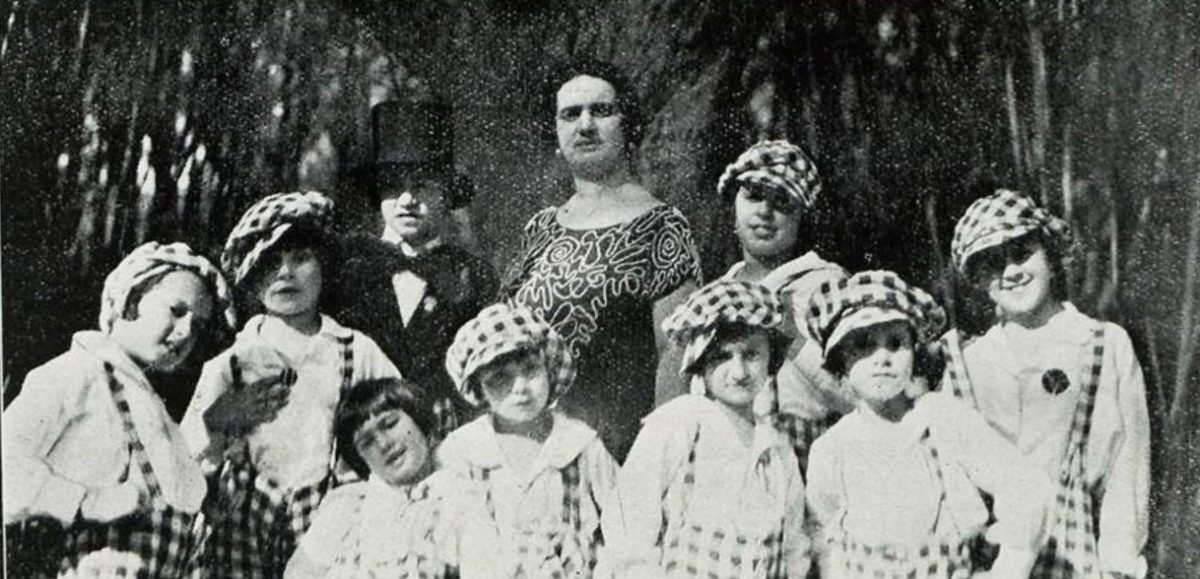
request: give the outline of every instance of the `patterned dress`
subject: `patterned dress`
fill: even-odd
[[[559,403],[561,409],[590,423],[616,458],[622,461],[637,433],[639,421],[653,409],[657,355],[653,322],[653,304],[690,280],[700,281],[701,272],[688,221],[677,209],[662,204],[629,221],[611,226],[585,230],[566,229],[556,221],[556,208],[550,207],[536,214],[525,227],[522,256],[511,266],[501,290],[503,296],[538,313],[565,338],[579,367],[577,382]]]

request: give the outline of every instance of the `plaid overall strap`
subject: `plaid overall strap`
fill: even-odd
[[[1102,324],[1097,324],[1087,348],[1090,355],[1085,356],[1081,372],[1084,382],[1073,416],[1070,435],[1060,473],[1058,489],[1053,509],[1053,519],[1046,544],[1040,552],[1031,575],[1031,579],[1074,579],[1099,577],[1093,512],[1094,506],[1091,494],[1085,487],[1087,443],[1104,358],[1104,329]]]
[[[108,379],[109,387],[121,418],[124,430],[132,456],[144,478],[151,500],[156,508],[162,508],[166,506],[161,487],[151,465],[132,419],[130,407],[124,395],[124,386],[115,378],[112,365],[106,362],[104,366]]]
[[[961,335],[957,328],[951,328],[940,341],[947,358],[946,369],[953,394],[957,398],[969,401],[973,407],[978,408],[978,403],[965,364],[965,356],[963,352]]]

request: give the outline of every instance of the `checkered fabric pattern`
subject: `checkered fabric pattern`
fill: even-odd
[[[720,324],[742,324],[774,331],[779,329],[783,321],[783,307],[777,295],[759,284],[723,279],[719,279],[696,291],[663,322],[663,330],[676,344],[684,347],[684,351],[680,374],[692,373],[712,341]]]
[[[829,544],[829,568],[835,578],[905,579],[922,578],[951,579],[967,579],[972,576],[972,568],[969,542],[964,540],[950,542],[935,536],[937,521],[930,530],[930,540],[920,546],[901,546],[886,544],[868,544],[860,542],[843,530],[833,533],[827,540]],[[926,458],[940,488],[939,502],[945,503],[947,496],[945,480],[937,449],[931,443],[930,433],[927,429],[919,442],[927,451]]]
[[[991,195],[976,200],[968,209],[956,225],[951,246],[952,260],[959,272],[965,274],[968,260],[979,252],[1037,230],[1042,231],[1049,243],[1055,244],[1065,251],[1072,243],[1072,234],[1067,222],[1036,206],[1032,199],[1018,192],[1001,189]]]
[[[803,208],[812,208],[822,188],[822,182],[814,162],[800,147],[785,140],[765,140],[759,142],[743,153],[731,164],[726,167],[717,184],[717,193],[724,200],[735,194],[740,183],[753,183],[780,189],[797,200]]]
[[[246,211],[229,235],[221,256],[221,267],[233,277],[235,285],[242,284],[265,252],[275,245],[282,236],[294,225],[306,225],[322,231],[331,228],[334,202],[322,193],[314,191],[273,194],[263,198]]]
[[[214,576],[253,579],[282,577],[287,564],[303,535],[312,524],[321,501],[336,482],[334,468],[337,452],[336,447],[330,452],[330,474],[316,484],[296,489],[282,489],[273,481],[261,478],[247,455],[227,458],[218,477],[218,487],[214,496],[224,517],[212,522],[212,537],[207,565]],[[341,393],[353,386],[353,335],[338,339],[341,349]],[[230,360],[234,384],[241,384],[241,371],[234,358]]]
[[[1081,375],[1087,377],[1073,415],[1069,442],[1059,478],[1059,485],[1053,509],[1053,516],[1046,543],[1040,551],[1031,574],[1031,579],[1075,579],[1098,576],[1097,534],[1093,524],[1094,505],[1090,492],[1084,487],[1086,446],[1104,357],[1104,327],[1098,324],[1088,345],[1092,356],[1087,356]]]
[[[543,353],[550,382],[550,404],[562,397],[574,382],[576,368],[566,343],[552,327],[527,308],[503,303],[487,306],[474,318],[459,329],[446,355],[446,369],[459,391],[470,404],[480,408],[486,402],[471,384],[471,379],[478,370],[502,355],[526,349],[536,349]]]
[[[673,576],[701,577],[708,579],[740,579],[746,577],[769,579],[783,579],[788,576],[783,564],[783,518],[766,533],[748,533],[726,525],[708,526],[685,520],[695,481],[696,448],[700,437],[700,430],[696,429],[680,481],[683,486],[679,493],[679,504],[666,522],[666,528],[663,535],[661,565],[664,573]],[[781,498],[779,512],[786,511]]]
[[[124,386],[115,378],[112,365],[105,363],[111,393],[122,421],[133,461],[143,475],[153,509],[144,517],[126,519],[119,522],[105,523],[79,521],[67,529],[65,555],[60,568],[61,573],[77,572],[86,576],[172,578],[186,576],[196,571],[203,554],[207,531],[203,514],[180,512],[166,503],[160,486],[131,417],[130,408],[123,394]]]
[[[861,272],[835,283],[825,283],[812,295],[806,315],[806,323],[810,334],[821,344],[826,355],[851,331],[898,319],[907,320],[916,330],[918,341],[925,342],[932,340],[944,325],[946,320],[945,312],[928,293],[903,281],[897,274],[889,271],[876,270]]]
[[[808,419],[789,413],[775,412],[770,414],[770,418],[775,429],[784,434],[789,441],[797,458],[802,476],[807,474],[807,459],[813,443],[818,438],[831,428],[842,416],[838,414],[831,414],[819,419]]]
[[[356,579],[382,577],[401,579],[438,579],[457,576],[441,554],[442,550],[435,539],[435,531],[441,523],[443,512],[435,500],[426,517],[410,517],[411,509],[403,515],[405,525],[419,525],[421,532],[415,542],[396,546],[393,552],[395,558],[385,561],[364,561],[362,542],[365,537],[361,533],[355,534],[355,542],[346,542],[336,555],[331,568],[326,571],[325,577],[329,579]],[[418,485],[407,492],[411,505],[421,504],[425,505],[431,494],[428,485]]]
[[[940,339],[940,345],[946,356],[946,376],[948,380],[943,383],[943,389],[948,382],[954,396],[969,403],[977,409],[978,405],[970,378],[965,365],[962,340],[960,333],[956,328],[952,328]]]
[[[515,541],[517,558],[512,576],[545,579],[586,579],[591,576],[597,561],[598,542],[595,536],[583,537],[582,530],[581,501],[585,494],[579,466],[580,456],[560,470],[563,491],[561,515],[559,521],[538,521],[515,530]],[[472,466],[470,473],[471,480],[483,487],[486,508],[494,524],[496,520],[494,500],[490,484],[490,470]]]
[[[106,277],[102,291],[99,327],[102,332],[109,333],[115,321],[124,314],[130,294],[148,280],[159,275],[176,270],[190,271],[200,277],[213,293],[214,309],[228,329],[233,330],[236,324],[236,317],[232,304],[230,288],[221,272],[207,259],[197,254],[187,245],[180,242],[165,244],[151,241],[139,246],[123,259]]]

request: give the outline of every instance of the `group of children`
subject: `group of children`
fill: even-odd
[[[1060,293],[1071,240],[1066,224],[1015,192],[1000,191],[973,204],[956,228],[952,254],[957,270],[992,299],[999,317],[988,333],[964,344],[932,296],[888,271],[848,273],[811,252],[802,230],[821,183],[809,156],[786,141],[766,141],[741,156],[723,175],[717,189],[732,205],[745,260],[722,278],[698,290],[665,321],[664,329],[682,352],[682,372],[692,389],[647,416],[623,465],[616,463],[592,428],[554,407],[575,379],[575,362],[557,332],[527,309],[503,303],[488,306],[457,330],[444,362],[461,401],[481,411],[480,416],[444,434],[434,395],[404,378],[373,339],[322,314],[320,303],[329,264],[331,200],[317,192],[271,195],[250,209],[231,233],[218,269],[183,245],[146,244],[129,255],[106,279],[99,332],[80,332],[68,352],[32,372],[5,417],[5,521],[10,537],[31,536],[48,521],[59,526],[48,575],[170,577],[623,577],[802,578],[818,573],[821,578],[1140,577],[1145,575],[1149,431],[1142,375],[1125,331],[1081,314]],[[234,298],[258,312],[243,324],[232,347],[207,362],[186,415],[177,427],[145,373],[178,367],[202,334],[217,327],[235,328]]]

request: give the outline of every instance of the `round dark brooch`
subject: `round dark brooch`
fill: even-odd
[[[1068,389],[1070,385],[1070,381],[1065,372],[1060,369],[1050,369],[1043,373],[1042,378],[1042,384],[1044,389],[1050,394],[1057,395]]]

